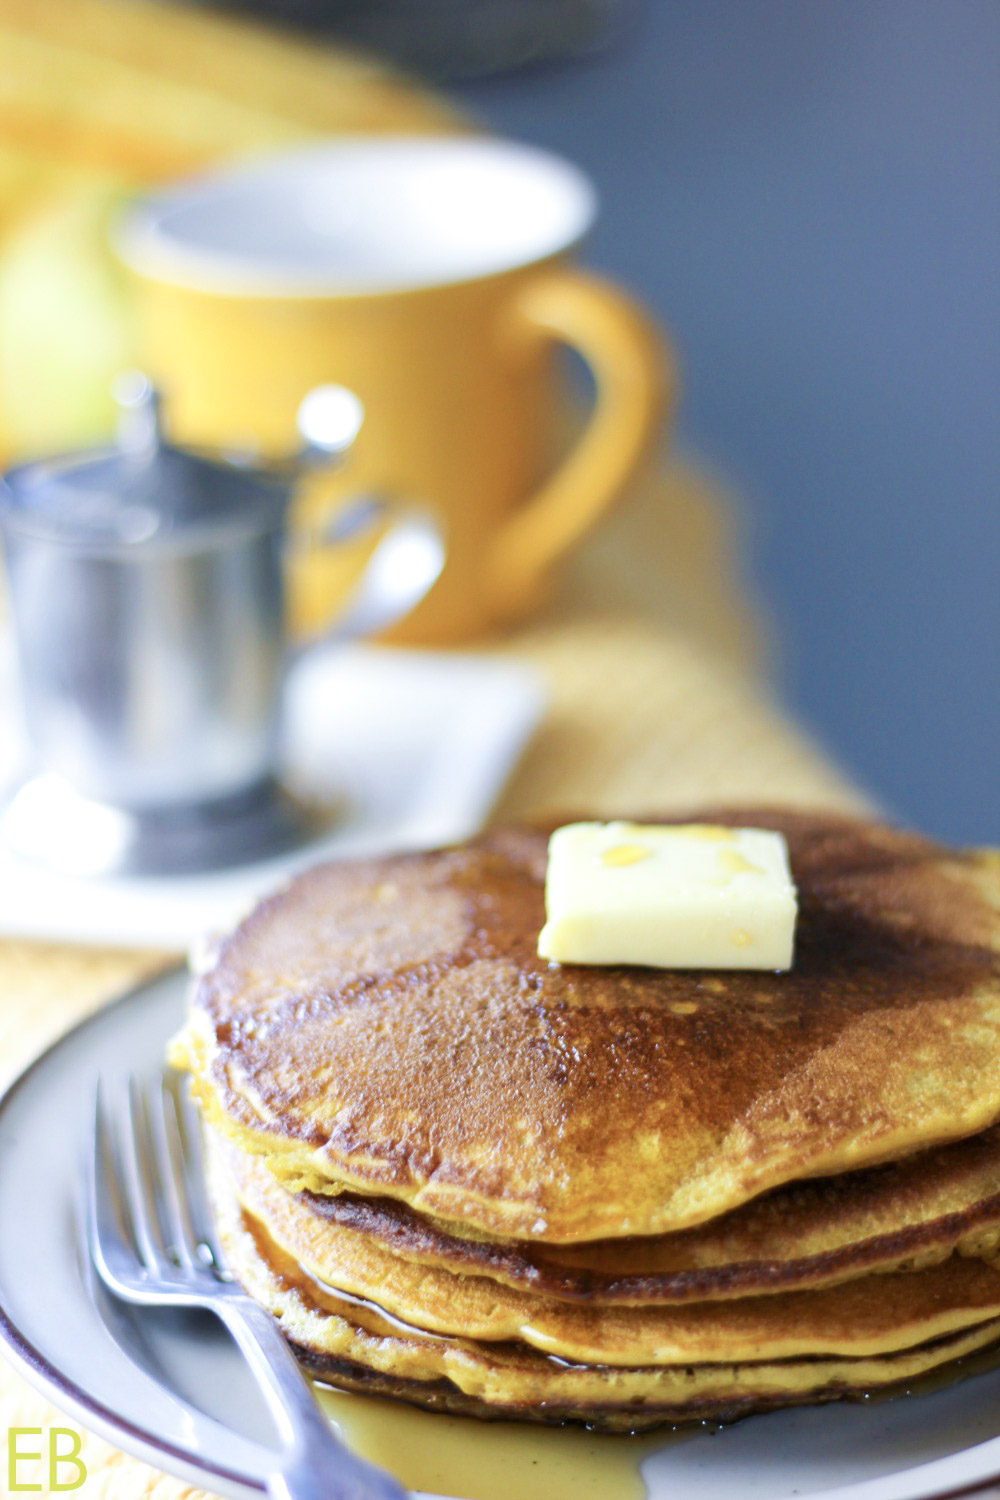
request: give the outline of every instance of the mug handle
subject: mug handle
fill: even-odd
[[[387,630],[403,619],[418,605],[436,581],[446,560],[443,529],[431,511],[377,495],[361,495],[338,510],[323,529],[321,557],[340,544],[377,537],[363,564],[356,571],[345,600],[332,616],[327,608],[320,617],[292,613],[291,634],[301,648],[323,641],[351,641]]]
[[[672,406],[676,385],[675,363],[667,342],[641,308],[617,287],[599,277],[575,269],[560,268],[535,278],[513,301],[517,333],[550,338],[579,351],[594,373],[597,389],[595,407],[583,434],[556,470],[502,528],[492,544],[486,581],[498,613],[508,613],[519,592],[529,597],[546,571],[615,501],[652,443],[665,410]]]

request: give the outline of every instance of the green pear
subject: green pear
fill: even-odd
[[[113,430],[115,413],[110,388],[113,375],[136,362],[128,283],[108,244],[108,226],[127,189],[119,182],[96,181],[74,186],[38,207],[13,228],[0,249],[0,446],[7,462],[105,442]]]

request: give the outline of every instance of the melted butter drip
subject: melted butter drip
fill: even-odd
[[[688,824],[686,825],[664,826],[657,829],[658,834],[673,834],[687,838],[711,842],[732,842],[736,837],[733,829],[721,825],[701,824]]]
[[[343,1392],[316,1382],[317,1399],[347,1445],[356,1453],[389,1470],[409,1489],[469,1500],[626,1500],[646,1500],[648,1492],[639,1470],[643,1459],[667,1445],[692,1435],[699,1429],[663,1429],[645,1436],[592,1433],[579,1426],[551,1427],[502,1421],[490,1422],[423,1411],[400,1402]]]
[[[611,847],[602,853],[601,860],[605,866],[616,867],[631,865],[651,857],[652,851],[647,847],[636,844],[622,844]]]
[[[761,868],[748,860],[737,850],[727,848],[719,851],[718,862],[721,869],[728,875],[743,873],[764,874]]]

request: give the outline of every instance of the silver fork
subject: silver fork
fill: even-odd
[[[231,1333],[255,1375],[275,1419],[281,1443],[266,1488],[274,1500],[404,1500],[405,1492],[394,1479],[350,1453],[336,1438],[273,1317],[238,1286],[226,1269],[217,1241],[204,1183],[200,1130],[187,1089],[167,1073],[149,1090],[130,1078],[120,1108],[112,1113],[98,1087],[87,1197],[87,1233],[91,1257],[103,1282],[117,1297],[134,1304],[207,1309],[218,1316]]]

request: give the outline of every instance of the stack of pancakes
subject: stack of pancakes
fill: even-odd
[[[750,808],[696,813],[697,821],[774,828],[786,834],[800,902],[795,965],[788,974],[686,972],[547,964],[534,951],[544,917],[545,833],[499,830],[461,848],[318,867],[263,904],[227,939],[194,987],[191,1018],[172,1059],[190,1070],[208,1128],[212,1188],[224,1250],[237,1277],[276,1316],[308,1369],[340,1386],[392,1394],[433,1408],[630,1430],[861,1393],[912,1378],[1000,1339],[1000,868],[1000,853],[955,853],[913,835],[834,815]]]

